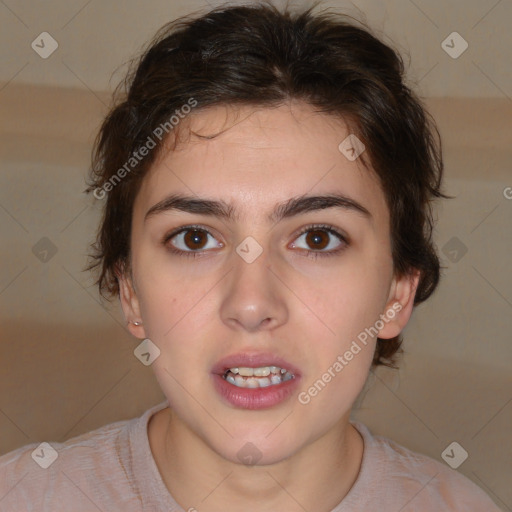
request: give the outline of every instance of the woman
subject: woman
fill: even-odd
[[[1,510],[141,510],[256,511],[270,510],[332,512],[355,511],[499,510],[475,484],[446,466],[370,433],[364,425],[350,422],[350,412],[372,366],[393,363],[413,307],[429,298],[439,281],[439,262],[432,243],[431,200],[441,197],[442,161],[437,131],[415,95],[404,84],[401,57],[363,28],[343,16],[314,14],[311,9],[294,15],[267,5],[220,8],[200,17],[167,25],[161,30],[128,79],[127,95],[109,112],[96,143],[89,191],[106,204],[91,268],[100,268],[98,284],[104,296],[119,297],[130,332],[143,341],[135,352],[143,363],[151,365],[167,400],[135,419],[112,424],[65,442],[24,447],[0,458]]]

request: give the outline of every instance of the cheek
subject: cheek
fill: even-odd
[[[192,316],[196,320],[201,320],[202,316],[198,312],[203,306],[203,300],[209,289],[209,280],[188,274],[184,275],[183,269],[173,263],[170,258],[152,254],[142,252],[134,266],[136,280],[139,286],[137,292],[142,315],[145,323],[147,337],[164,342],[173,337],[174,333],[186,326]]]
[[[205,291],[200,287],[195,290],[189,288],[185,291],[175,287],[170,289],[159,290],[153,289],[148,291],[147,295],[141,294],[143,314],[147,328],[146,335],[165,350],[170,351],[182,349],[181,358],[184,353],[183,346],[192,349],[198,332],[204,332],[208,316],[205,309],[207,303],[204,299]]]
[[[325,423],[330,424],[338,420],[341,411],[345,412],[350,409],[364,385],[373,359],[376,341],[371,332],[371,328],[379,318],[381,301],[375,297],[374,281],[364,279],[351,273],[343,285],[332,284],[329,288],[325,287],[322,294],[318,296],[323,306],[323,315],[328,328],[322,327],[324,334],[314,333],[314,329],[308,326],[309,337],[313,340],[308,350],[311,365],[306,374],[302,388],[303,394],[301,404],[312,403],[322,416]]]
[[[377,265],[367,259],[351,260],[351,265],[341,266],[329,280],[324,280],[315,287],[311,309],[318,313],[321,323],[316,320],[304,326],[312,340],[308,352],[314,346],[310,356],[312,364],[302,389],[307,393],[305,401],[318,395],[317,405],[322,404],[326,411],[345,410],[352,405],[363,386],[372,362],[376,343],[375,326],[386,302],[391,268],[388,263]]]
[[[351,264],[341,265],[328,276],[322,279],[312,288],[310,283],[308,284],[310,292],[308,302],[312,311],[318,312],[317,317],[322,321],[325,332],[324,340],[331,339],[333,348],[341,349],[346,342],[356,338],[359,333],[374,325],[387,301],[390,270],[388,266],[377,267],[360,257],[360,261],[355,261]],[[314,293],[310,293],[313,288]]]
[[[142,314],[146,328],[145,335],[160,348],[161,356],[153,363],[155,372],[158,378],[168,379],[169,375],[165,373],[164,366],[173,374],[181,379],[186,378],[190,368],[198,367],[204,364],[205,346],[215,347],[217,341],[211,334],[212,321],[214,317],[214,296],[211,290],[213,284],[209,281],[201,280],[176,279],[176,276],[162,275],[159,279],[147,278],[139,293]]]

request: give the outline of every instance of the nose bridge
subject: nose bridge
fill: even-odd
[[[272,269],[272,251],[262,246],[252,237],[247,237],[237,246],[230,259],[232,270],[222,303],[220,313],[223,321],[231,327],[243,328],[252,331],[264,327],[274,327],[285,321],[287,313],[284,295],[277,289],[283,285],[276,278]]]

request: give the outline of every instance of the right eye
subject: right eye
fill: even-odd
[[[164,245],[168,247],[170,251],[176,254],[186,256],[198,256],[201,252],[218,247],[223,247],[222,243],[217,244],[209,242],[208,237],[215,239],[209,231],[199,226],[185,226],[187,227],[182,227],[165,236],[163,241]]]

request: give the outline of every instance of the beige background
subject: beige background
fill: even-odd
[[[0,4],[0,153],[2,162],[0,180],[1,265],[0,270],[0,455],[30,442],[61,441],[113,421],[134,417],[164,398],[151,372],[132,355],[138,342],[126,332],[118,304],[102,307],[90,275],[81,271],[99,219],[100,206],[82,193],[93,138],[109,101],[109,93],[122,76],[126,63],[165,21],[207,5],[201,2],[137,1],[113,2],[59,1],[35,2],[6,0]],[[458,470],[482,486],[503,510],[512,510],[512,319],[512,274],[510,267],[512,248],[512,201],[504,196],[512,185],[512,30],[512,1],[380,1],[354,2],[374,28],[385,33],[410,59],[408,74],[438,122],[445,145],[446,191],[457,198],[439,206],[436,239],[445,267],[443,281],[432,299],[417,309],[406,331],[405,356],[400,371],[380,370],[371,376],[355,415],[374,431],[442,461],[441,453],[453,440],[461,444],[470,455]],[[44,30],[60,43],[56,52],[44,61],[29,45]],[[441,42],[455,30],[470,44],[467,51],[454,60],[441,47]],[[42,237],[50,239],[58,252],[45,263],[31,252]],[[455,236],[468,250],[456,263],[445,245]],[[351,2],[325,2],[339,10],[361,17]]]

